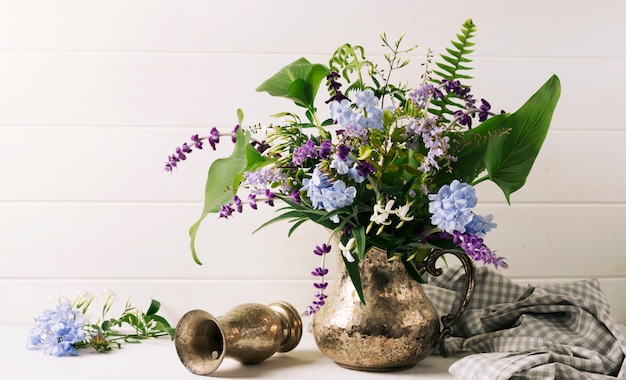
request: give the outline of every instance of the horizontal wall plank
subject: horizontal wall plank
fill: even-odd
[[[204,265],[200,266],[193,262],[189,246],[188,228],[197,220],[202,210],[202,204],[122,204],[110,203],[88,204],[79,203],[51,204],[42,203],[26,204],[0,204],[0,229],[3,237],[0,241],[0,277],[27,278],[63,277],[86,278],[96,277],[115,278],[143,278],[164,277],[171,278],[268,279],[309,278],[311,270],[320,265],[320,259],[312,253],[316,245],[327,242],[328,238],[326,231],[312,224],[297,231],[291,238],[287,237],[288,226],[277,224],[252,235],[254,230],[274,215],[273,210],[263,209],[245,216],[237,215],[231,220],[217,220],[217,216],[208,216],[199,231],[196,246],[200,258]]]
[[[0,315],[0,324],[30,324],[35,316],[39,315],[44,309],[52,307],[60,295],[72,301],[82,291],[90,293],[95,297],[92,313],[97,318],[103,298],[103,292],[112,291],[118,297],[111,312],[116,313],[128,299],[136,306],[140,307],[145,311],[152,298],[161,302],[160,314],[174,325],[185,312],[194,309],[203,309],[219,317],[237,305],[248,302],[266,304],[276,301],[285,301],[290,303],[300,311],[304,311],[312,300],[316,290],[307,281],[213,280],[156,280],[146,281],[87,279],[75,280],[57,279],[23,280],[16,279],[6,280],[0,279],[0,294],[6,305],[20,305],[20,307],[13,307]]]
[[[555,56],[576,57],[582,54],[604,57],[626,57],[626,34],[621,26],[626,12],[626,5],[618,0],[595,2],[592,7],[585,1],[554,0],[549,2],[538,0],[519,2],[465,1],[439,2],[416,0],[396,1],[393,7],[382,7],[375,1],[320,1],[298,4],[285,0],[267,2],[245,1],[210,2],[199,0],[187,0],[183,6],[176,0],[127,1],[117,0],[103,2],[72,0],[58,0],[53,3],[45,0],[4,2],[0,9],[0,49],[11,50],[165,51],[172,52],[188,51],[231,52],[283,52],[300,51],[310,53],[327,52],[343,42],[356,43],[363,40],[376,49],[378,34],[385,32],[394,37],[406,32],[411,41],[436,49],[453,38],[463,21],[471,17],[479,27],[478,40],[481,54],[517,56]],[[367,28],[347,26],[345,22],[327,22],[338,15],[348,15],[360,25],[376,26]]]
[[[287,238],[288,224],[278,223],[253,235],[252,231],[275,214],[268,208],[235,216],[230,220],[219,220],[212,216],[207,218],[198,233],[197,249],[204,265],[198,267],[191,259],[187,229],[197,218],[201,210],[201,204],[170,204],[82,203],[0,203],[0,230],[3,236],[0,240],[0,278],[34,278],[43,277],[82,278],[99,277],[103,278],[282,279],[310,279],[310,270],[320,264],[318,257],[311,253],[315,246],[328,241],[328,232],[314,224],[306,224],[291,237]],[[478,213],[494,213],[498,227],[486,237],[485,242],[500,255],[507,257],[510,265],[506,275],[521,277],[610,277],[626,275],[626,259],[620,237],[626,214],[626,205],[561,205],[523,204],[512,206],[492,204],[479,206]]]
[[[209,148],[195,152],[170,175],[162,170],[168,155],[194,133],[208,132],[208,128],[119,128],[101,127],[95,128],[0,127],[0,160],[12,163],[3,169],[3,185],[0,189],[0,201],[90,201],[155,202],[159,201],[202,202],[207,169],[212,159],[230,154],[232,145],[229,139],[224,139],[216,152]],[[626,131],[563,131],[555,130],[550,132],[525,187],[511,196],[513,205],[524,202],[615,203],[626,204],[626,176],[623,167],[623,147],[626,143]],[[502,192],[492,183],[484,183],[478,186],[479,202],[506,202]],[[593,145],[590,141],[602,142]]]
[[[246,124],[277,122],[270,116],[283,111],[301,112],[291,101],[255,92],[255,88],[285,65],[301,56],[297,54],[268,55],[164,54],[34,52],[0,52],[0,101],[4,106],[0,118],[0,125],[9,126],[27,125],[60,126],[229,126],[236,124],[236,109],[243,108]],[[626,60],[589,59],[567,60],[529,58],[510,59],[476,58],[471,65],[475,68],[471,83],[477,98],[487,98],[496,110],[516,111],[553,73],[561,78],[563,91],[552,125],[552,129],[603,130],[622,130],[622,126],[612,116],[621,110],[620,100],[626,98],[626,79],[621,74]],[[415,56],[415,63],[405,70],[393,74],[396,80],[418,86],[423,58]],[[321,89],[318,101],[322,118],[329,114],[322,101],[327,98],[325,89]],[[326,63],[331,53],[330,49],[325,55],[309,56],[312,61]],[[597,81],[597,72],[613,79],[609,81]],[[575,112],[584,109],[604,112]]]
[[[175,324],[185,312],[194,309],[203,309],[216,316],[221,316],[237,305],[250,302],[266,305],[275,301],[285,301],[290,303],[300,311],[304,311],[312,299],[312,285],[305,281],[261,281],[161,280],[139,281],[94,279],[88,280],[47,279],[37,280],[11,280],[0,280],[0,296],[6,305],[20,305],[20,307],[11,307],[0,314],[0,324],[30,324],[35,316],[39,315],[44,309],[52,307],[60,295],[71,300],[80,292],[85,291],[95,296],[94,305],[91,309],[96,319],[105,289],[116,294],[117,300],[113,307],[111,317],[129,298],[134,305],[145,309],[152,298],[161,302],[160,314],[166,318],[170,323]],[[626,286],[626,278],[599,279],[602,288],[611,306],[611,316],[619,323],[626,324],[626,303],[623,296],[623,290]],[[555,282],[562,283],[577,280],[577,278],[554,279],[514,278],[514,282],[524,285],[545,282]],[[313,318],[303,317],[303,322],[307,327]]]

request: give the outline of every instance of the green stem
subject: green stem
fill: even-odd
[[[474,186],[484,181],[489,179],[489,177],[488,176],[484,176],[482,177],[481,177],[472,181],[471,185]]]

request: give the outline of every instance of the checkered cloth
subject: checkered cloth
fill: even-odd
[[[476,284],[471,302],[462,316],[454,325],[454,336],[446,340],[446,346],[450,353],[479,353],[462,357],[448,369],[458,379],[496,380],[513,379],[543,380],[548,379],[626,379],[626,342],[618,324],[609,316],[609,306],[597,280],[587,280],[568,283],[531,286],[519,286],[500,274],[485,267],[477,267]],[[447,269],[442,276],[432,277],[424,288],[440,316],[456,311],[457,293],[462,291],[465,271],[460,267]]]

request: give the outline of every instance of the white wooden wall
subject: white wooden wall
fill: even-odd
[[[343,42],[364,45],[371,56],[380,58],[379,34],[385,32],[393,38],[405,32],[407,44],[420,43],[413,62],[415,80],[421,73],[419,64],[428,47],[440,53],[467,18],[473,18],[478,28],[474,58],[474,91],[498,108],[514,111],[553,73],[560,75],[563,90],[550,132],[526,187],[513,195],[510,207],[496,188],[488,184],[479,186],[480,213],[494,212],[499,226],[488,238],[489,245],[510,260],[506,274],[521,282],[560,281],[591,277],[599,277],[611,301],[616,320],[626,323],[626,303],[621,296],[626,283],[625,221],[626,217],[626,124],[623,113],[626,96],[626,3],[620,0],[588,1],[567,0],[491,1],[390,1],[118,0],[0,0],[0,301],[0,323],[27,323],[48,304],[47,296],[58,292],[72,298],[80,288],[97,294],[105,287],[142,305],[152,297],[162,301],[164,314],[174,321],[188,309],[202,308],[219,315],[239,303],[287,300],[303,310],[313,296],[309,272],[318,262],[311,249],[326,240],[326,232],[312,225],[287,239],[287,225],[277,225],[252,236],[250,232],[274,212],[270,208],[226,221],[208,217],[201,229],[198,245],[203,267],[193,263],[188,247],[188,228],[200,214],[206,170],[211,159],[229,153],[229,143],[223,143],[219,152],[198,151],[171,176],[161,170],[167,155],[193,133],[207,133],[211,126],[230,128],[236,123],[236,108],[243,108],[248,123],[269,122],[273,113],[295,109],[289,102],[254,92],[255,87],[287,63],[302,56],[321,63]]]

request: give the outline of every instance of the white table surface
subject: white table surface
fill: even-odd
[[[77,357],[55,357],[44,354],[40,351],[27,350],[25,346],[30,326],[20,326],[0,325],[0,335],[2,339],[0,346],[0,379],[37,379],[48,380],[87,379],[91,380],[132,379],[197,379],[204,378],[191,373],[179,361],[173,342],[166,338],[146,341],[140,344],[125,344],[121,350],[115,349],[103,355],[89,349],[80,350]],[[422,380],[441,379],[454,379],[448,372],[448,368],[458,357],[443,358],[439,356],[429,356],[412,368],[396,372],[374,373],[344,369],[327,358],[316,348],[312,335],[305,330],[301,343],[293,351],[275,355],[263,362],[253,365],[243,365],[229,358],[225,358],[222,364],[211,376],[217,378],[244,379],[253,379],[262,378],[299,380],[314,379],[380,379],[409,377]]]

